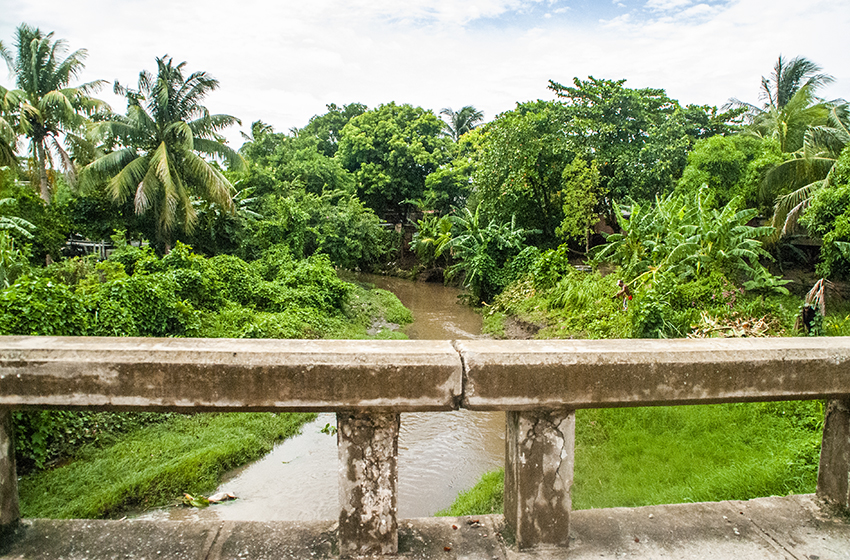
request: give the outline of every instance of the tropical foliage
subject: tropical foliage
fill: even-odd
[[[658,200],[650,207],[634,204],[628,209],[618,209],[619,223],[622,233],[610,235],[595,257],[597,262],[610,261],[621,266],[626,279],[633,283],[647,281],[662,273],[669,272],[681,280],[694,279],[717,270],[736,280],[753,279],[761,275],[763,269],[759,259],[770,258],[759,240],[771,234],[773,229],[769,227],[753,227],[746,224],[758,213],[755,209],[738,210],[739,199],[732,200],[721,210],[712,207],[709,190],[704,189],[688,197],[673,195]]]
[[[484,117],[483,112],[470,105],[468,105],[456,112],[449,108],[444,108],[439,113],[446,116],[448,121],[444,123],[444,130],[446,134],[456,142],[459,141],[460,137],[472,130],[482,122]]]
[[[202,155],[223,158],[234,170],[242,167],[242,158],[222,142],[217,133],[223,128],[240,122],[230,115],[211,115],[201,103],[208,94],[218,87],[218,81],[204,72],[196,72],[184,77],[185,62],[175,65],[170,57],[157,58],[157,75],[142,71],[138,80],[138,90],[116,85],[115,92],[124,95],[128,102],[127,116],[114,116],[96,127],[93,136],[102,140],[109,152],[86,166],[90,184],[108,177],[107,188],[115,201],[121,203],[132,196],[136,212],[141,215],[151,210],[156,216],[156,229],[159,240],[170,250],[175,228],[191,233],[197,220],[197,213],[191,201],[192,196],[212,202],[225,209],[232,209],[232,185],[216,166],[211,165]]]
[[[9,121],[13,122],[18,133],[29,139],[29,151],[34,162],[41,196],[49,204],[53,191],[53,183],[48,174],[48,167],[52,167],[54,156],[59,159],[64,169],[73,177],[75,172],[72,157],[60,142],[61,136],[75,150],[84,152],[88,144],[82,134],[87,118],[109,107],[89,95],[104,85],[100,80],[74,86],[69,85],[82,72],[87,52],[82,48],[62,57],[67,51],[67,42],[26,24],[21,24],[16,31],[16,55],[11,65],[16,81],[17,89],[2,91],[3,99],[0,115],[7,114],[7,120],[0,120],[0,133],[7,147],[16,145]],[[8,153],[4,159],[8,161]]]

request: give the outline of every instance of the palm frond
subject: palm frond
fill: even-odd
[[[136,192],[138,188],[150,171],[150,156],[142,156],[131,160],[108,182],[107,189],[114,201],[122,205],[130,194]]]

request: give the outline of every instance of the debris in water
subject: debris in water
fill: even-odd
[[[194,496],[188,493],[184,493],[183,504],[192,507],[201,508],[205,508],[212,504],[219,503],[232,500],[237,499],[236,495],[230,492],[220,492],[213,495],[208,498],[200,495]]]
[[[209,497],[208,500],[211,503],[218,503],[237,499],[236,495],[230,492],[219,492]]]
[[[208,499],[202,496],[194,496],[188,493],[184,493],[183,501],[184,505],[199,508],[204,508],[208,507],[210,503]]]

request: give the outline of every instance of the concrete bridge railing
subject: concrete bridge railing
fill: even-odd
[[[507,410],[505,519],[515,531],[519,548],[568,544],[574,457],[575,409],[589,408],[828,398],[818,479],[818,495],[850,509],[850,338],[558,341],[349,341],[0,337],[0,528],[14,524],[19,517],[11,413],[15,408],[193,411],[333,411],[337,412],[340,494],[339,545],[341,556],[396,553],[398,546],[397,509],[397,445],[401,411]]]

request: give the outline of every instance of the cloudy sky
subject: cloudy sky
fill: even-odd
[[[837,79],[823,96],[850,98],[850,65],[846,57],[846,34],[850,27],[850,2],[844,0],[491,0],[279,0],[2,0],[0,39],[12,48],[15,27],[24,21],[67,40],[71,49],[89,50],[84,80],[103,79],[133,85],[141,69],[155,69],[155,57],[167,54],[188,64],[189,71],[205,70],[220,80],[221,88],[207,99],[211,111],[239,116],[246,131],[253,120],[262,119],[281,131],[305,125],[312,115],[323,113],[327,103],[361,102],[373,107],[386,102],[410,103],[435,110],[471,104],[484,111],[487,121],[521,101],[553,98],[546,88],[549,79],[569,84],[573,77],[626,78],[629,87],[659,87],[683,103],[722,105],[731,96],[757,103],[760,77],[769,73],[778,55],[808,57]],[[99,95],[121,112],[125,106],[109,92]],[[236,148],[242,143],[236,129],[227,134]],[[0,85],[13,86],[11,78],[0,73]]]

